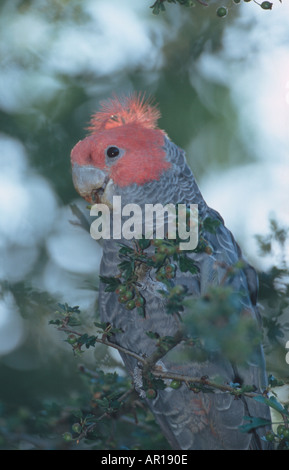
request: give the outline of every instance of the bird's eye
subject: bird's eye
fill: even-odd
[[[113,158],[117,157],[120,153],[120,152],[119,148],[115,146],[110,146],[112,147],[108,147],[108,150],[107,148],[106,153],[109,158]]]

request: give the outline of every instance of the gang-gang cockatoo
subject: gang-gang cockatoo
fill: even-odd
[[[184,152],[169,139],[165,132],[157,127],[159,110],[141,95],[132,94],[121,98],[114,97],[101,103],[101,109],[92,117],[88,136],[76,144],[71,153],[72,172],[74,185],[81,196],[91,203],[102,203],[111,208],[113,196],[121,196],[121,205],[136,204],[144,210],[146,204],[197,204],[200,221],[208,219],[218,222],[215,229],[202,233],[202,237],[208,242],[209,250],[194,249],[186,253],[197,268],[195,272],[180,270],[176,263],[176,270],[167,283],[162,283],[156,266],[148,266],[136,277],[135,286],[145,306],[145,315],[140,315],[137,308],[129,308],[120,302],[117,292],[107,291],[105,283],[100,282],[99,305],[101,320],[120,330],[110,340],[143,358],[149,357],[157,351],[156,338],[176,337],[189,310],[168,312],[166,308],[168,297],[164,294],[171,286],[184,286],[188,295],[195,299],[206,296],[212,286],[228,286],[240,295],[238,304],[234,304],[235,311],[231,315],[250,316],[258,326],[259,318],[256,306],[257,292],[257,278],[254,269],[243,260],[240,248],[216,211],[208,207],[202,196],[192,172],[187,163]],[[182,354],[182,348],[189,348],[185,341],[179,341],[153,365],[153,369],[188,377],[187,381],[172,382],[167,380],[164,387],[159,387],[151,393],[151,398],[144,398],[173,449],[267,449],[268,444],[263,438],[267,428],[259,427],[249,432],[242,432],[238,426],[248,422],[245,417],[258,417],[270,421],[269,408],[245,394],[237,398],[227,391],[217,388],[208,393],[199,386],[190,387],[189,378],[203,378],[234,387],[236,383],[240,386],[252,385],[258,393],[266,387],[265,370],[262,348],[259,344],[253,348],[245,364],[239,365],[227,358],[214,342],[208,346],[207,356],[198,360],[195,355]],[[116,277],[119,272],[119,250],[122,245],[136,247],[135,240],[115,239],[112,235],[103,241],[103,254],[100,270],[101,279]],[[132,355],[121,353],[125,365],[134,380],[136,388],[142,396],[146,395],[147,381],[142,380],[142,364]],[[230,319],[224,320],[220,310],[220,321],[214,321],[209,330],[225,328]],[[239,269],[232,269],[239,262]],[[168,257],[170,266],[174,260]]]

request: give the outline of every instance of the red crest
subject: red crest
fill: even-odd
[[[157,122],[160,117],[160,113],[157,107],[152,104],[150,100],[146,100],[144,94],[130,94],[132,95],[121,97],[113,96],[113,98],[108,99],[100,103],[101,109],[92,116],[88,130],[92,133],[117,127],[128,124],[138,124],[149,129],[157,129]]]

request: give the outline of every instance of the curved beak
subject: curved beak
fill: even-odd
[[[107,204],[111,209],[112,205],[112,199],[114,190],[114,186],[113,182],[109,177],[108,173],[95,167],[87,165],[80,165],[75,162],[72,166],[72,177],[75,188],[80,195],[86,200],[91,203],[102,203]]]

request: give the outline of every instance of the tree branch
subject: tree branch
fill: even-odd
[[[156,362],[166,355],[170,350],[174,348],[177,344],[181,342],[184,338],[182,330],[178,330],[176,334],[174,335],[173,340],[171,344],[165,346],[161,344],[150,356],[146,358],[144,362],[143,373],[144,375],[155,366]]]
[[[133,357],[138,361],[144,363],[145,363],[145,359],[141,356],[116,344],[111,342],[106,339],[102,339],[95,337],[94,338],[95,342],[111,347],[118,350],[120,352],[122,352]],[[82,333],[76,332],[78,331],[73,330],[66,326],[63,325],[58,328],[58,330],[73,334],[80,337],[82,336]]]
[[[236,396],[242,395],[253,398],[261,394],[259,393],[242,391],[241,389],[233,387],[229,385],[219,384],[212,381],[205,377],[196,377],[179,374],[173,372],[160,370],[156,363],[159,359],[166,355],[169,350],[176,346],[183,339],[183,335],[180,329],[175,336],[175,340],[169,348],[162,348],[156,350],[152,355],[147,358],[145,358],[127,349],[109,341],[106,339],[94,338],[95,342],[111,347],[125,354],[135,358],[140,363],[143,365],[142,373],[144,377],[149,372],[153,374],[157,378],[176,380],[181,382],[185,382],[188,387],[191,384],[197,384],[219,390],[225,393],[230,393]],[[81,337],[82,334],[62,324],[58,329],[75,335]],[[105,412],[98,420],[106,416],[110,416]],[[120,396],[119,400],[123,398]],[[89,426],[87,430],[90,430]]]

